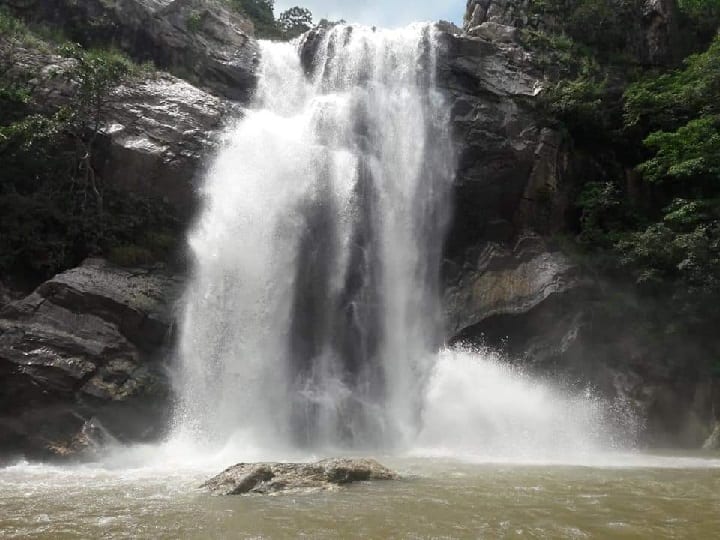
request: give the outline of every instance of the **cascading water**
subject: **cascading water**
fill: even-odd
[[[436,30],[426,24],[392,32],[337,25],[316,40],[313,65],[303,65],[293,44],[261,43],[262,61],[256,104],[231,131],[206,179],[204,211],[189,241],[196,265],[194,278],[189,286],[180,350],[178,429],[217,445],[233,435],[263,447],[384,447],[404,443],[418,430],[423,379],[440,344],[438,277],[444,228],[448,216],[447,201],[453,170],[445,102],[435,87]]]
[[[439,300],[439,271],[454,165],[448,129],[450,109],[435,85],[436,36],[433,26],[419,25],[390,32],[338,25],[306,44],[301,58],[294,44],[262,43],[262,62],[255,104],[231,130],[206,178],[204,210],[189,240],[196,270],[187,292],[176,382],[178,397],[175,438],[212,449],[229,448],[235,458],[252,447],[254,456],[285,455],[293,451],[418,449],[429,454],[478,455],[487,457],[573,459],[617,442],[608,437],[607,405],[589,396],[572,397],[505,367],[493,353],[443,350]]]

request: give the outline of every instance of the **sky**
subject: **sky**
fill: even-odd
[[[466,0],[276,0],[275,5],[276,15],[290,7],[298,5],[312,10],[315,22],[325,18],[332,20],[344,19],[351,22],[382,27],[393,27],[405,25],[417,21],[428,21],[447,20],[460,24],[465,10]]]

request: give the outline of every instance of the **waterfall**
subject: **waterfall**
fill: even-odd
[[[179,396],[175,431],[216,446],[232,438],[263,448],[393,448],[411,441],[420,429],[422,389],[443,338],[439,302],[439,270],[453,171],[447,104],[435,87],[436,30],[430,25],[418,25],[391,31],[339,25],[317,36],[311,62],[302,63],[296,44],[263,42],[257,95],[254,104],[228,133],[202,187],[204,207],[189,240],[195,271],[187,290],[175,385]]]
[[[393,32],[340,25],[319,34],[298,51],[298,44],[263,42],[258,89],[254,104],[229,131],[205,179],[203,210],[188,239],[195,267],[186,295],[175,385],[178,397],[173,440],[190,441],[192,446],[260,457],[340,451],[405,451],[489,459],[556,459],[585,462],[590,453],[623,446],[632,419],[625,424],[623,409],[583,392],[573,394],[511,368],[493,351],[444,350],[439,288],[441,257],[455,163],[449,133],[449,106],[435,86],[437,42],[433,26],[417,25]]]

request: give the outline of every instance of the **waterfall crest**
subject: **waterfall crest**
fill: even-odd
[[[419,431],[422,386],[441,341],[438,276],[453,168],[446,102],[435,88],[436,35],[432,25],[415,25],[405,29],[388,31],[338,25],[317,38],[312,66],[303,66],[295,44],[262,42],[262,60],[256,103],[229,132],[203,186],[204,209],[188,240],[196,268],[187,292],[176,381],[179,397],[175,429],[211,444],[223,444],[231,436],[267,448],[386,448],[404,444]]]

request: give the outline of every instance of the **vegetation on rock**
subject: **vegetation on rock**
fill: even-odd
[[[120,53],[110,50],[86,50],[75,44],[58,44],[44,40],[17,19],[1,12],[0,22],[0,150],[3,166],[0,170],[0,272],[25,275],[33,281],[43,279],[77,264],[89,255],[110,255],[121,247],[136,246],[146,254],[142,261],[135,257],[133,262],[148,262],[168,255],[168,243],[145,243],[149,231],[166,237],[178,228],[170,209],[160,201],[119,191],[104,183],[95,171],[102,134],[102,115],[115,87],[148,69],[134,64]],[[74,106],[57,109],[36,99],[33,73],[19,79],[11,75],[11,68],[23,47],[43,46],[50,53],[63,57],[61,65],[51,76],[60,79],[73,96]]]
[[[274,9],[274,0],[228,0],[233,8],[247,16],[254,24],[257,37],[263,39],[293,39],[310,30],[313,25],[313,15],[309,9],[297,6],[288,9],[275,18]]]
[[[716,0],[680,0],[676,19],[685,42],[673,44],[673,51],[693,51],[680,65],[670,54],[663,62],[649,66],[631,52],[620,6],[638,10],[637,1],[577,0],[570,2],[547,0],[531,3],[544,21],[555,21],[554,25],[524,29],[524,44],[536,52],[538,66],[544,70],[550,84],[544,103],[551,117],[559,118],[574,142],[576,155],[587,157],[594,165],[583,172],[575,197],[575,246],[598,270],[622,283],[631,280],[645,301],[645,306],[659,333],[712,336],[718,322],[716,306],[720,300],[720,84],[720,3]],[[711,350],[714,337],[706,340]]]

